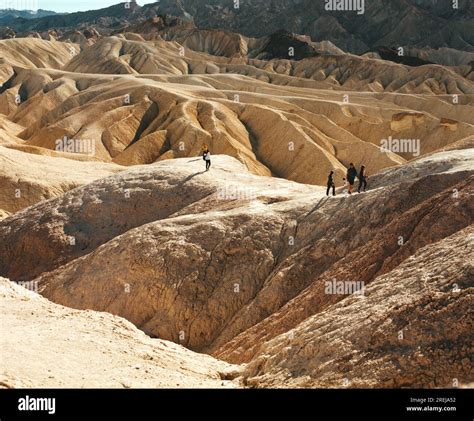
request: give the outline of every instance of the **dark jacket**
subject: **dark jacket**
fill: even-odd
[[[353,182],[357,176],[357,170],[354,168],[350,167],[347,172],[347,178],[349,182]]]

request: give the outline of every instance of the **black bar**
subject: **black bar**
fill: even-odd
[[[149,389],[118,390],[99,389],[95,390],[51,389],[16,389],[0,391],[0,421],[6,421],[20,419],[51,419],[86,420],[97,419],[164,420],[234,419],[239,420],[257,419],[262,420],[278,419],[299,420],[364,420],[368,419],[389,420],[473,420],[473,389],[447,389],[425,390],[412,389],[396,390],[363,390],[359,389],[329,390],[203,390],[195,389],[191,390]],[[22,411],[18,409],[19,399],[27,397],[34,398],[55,398],[55,414],[49,414],[44,411]],[[407,411],[407,407],[415,406],[444,408],[442,412],[426,411]],[[456,410],[446,411],[448,407]]]

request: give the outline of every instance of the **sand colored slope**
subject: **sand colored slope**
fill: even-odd
[[[96,162],[89,163],[56,157],[51,157],[32,154],[22,152],[0,146],[0,209],[13,213],[39,202],[61,195],[65,192],[79,186],[87,184],[99,178],[106,177],[125,169],[118,165]]]
[[[13,145],[20,144],[24,141],[17,137],[24,129],[23,127],[12,122],[4,115],[0,114],[0,145]]]
[[[473,131],[472,106],[467,103],[449,104],[449,98],[427,98],[419,95],[396,96],[389,94],[340,93],[295,87],[279,87],[246,77],[230,75],[208,76],[150,76],[144,77],[83,75],[47,70],[21,71],[12,82],[12,87],[2,94],[6,99],[10,91],[23,91],[24,101],[13,109],[8,117],[15,123],[29,128],[19,134],[27,145],[54,149],[56,140],[65,138],[94,141],[96,158],[125,165],[153,163],[157,160],[198,155],[202,144],[207,143],[215,154],[223,153],[237,158],[256,174],[272,174],[300,182],[324,184],[329,170],[335,169],[339,180],[343,178],[344,168],[352,161],[358,166],[364,163],[372,173],[414,158],[414,152],[388,153],[380,149],[382,139],[419,139],[420,154],[429,153],[471,135]],[[317,168],[311,164],[316,161],[322,163]]]
[[[214,160],[215,174],[202,172],[204,164],[201,158],[168,160],[149,166],[140,166],[129,170],[122,176],[101,179],[85,188],[89,193],[82,199],[83,191],[76,189],[69,192],[71,199],[66,195],[56,199],[54,207],[73,207],[75,216],[71,219],[62,212],[54,216],[51,227],[47,224],[41,226],[38,239],[41,243],[43,235],[58,235],[63,238],[43,244],[49,259],[35,259],[34,265],[39,265],[37,269],[32,266],[23,268],[10,266],[14,280],[20,280],[15,276],[21,276],[24,281],[33,271],[39,274],[90,252],[110,240],[132,229],[154,221],[162,220],[180,212],[192,213],[196,211],[194,204],[203,201],[203,207],[212,207],[216,202],[225,209],[235,195],[245,203],[256,196],[274,193],[289,201],[288,190],[305,194],[322,192],[319,187],[307,186],[268,177],[257,177],[248,173],[238,161],[226,156],[215,156]],[[17,213],[19,226],[10,233],[16,232],[17,238],[12,242],[19,245],[24,241],[34,243],[35,230],[31,228],[20,228],[21,213]],[[37,205],[37,215],[44,214],[51,205],[47,201]],[[70,248],[70,237],[74,237],[76,246]],[[205,199],[209,196],[215,196],[207,205]],[[20,237],[28,232],[29,239]],[[108,221],[104,225],[103,217]],[[33,218],[30,223],[35,223]]]
[[[297,61],[289,60],[292,58],[271,61],[251,59],[245,57],[229,58],[215,55],[221,53],[212,48],[208,51],[204,48],[194,47],[204,51],[193,51],[184,40],[182,45],[175,41],[156,40],[152,41],[135,41],[118,37],[108,37],[86,48],[68,63],[64,70],[87,73],[173,74],[230,73],[242,74],[259,79],[279,79],[274,77],[281,75],[306,79],[312,82],[321,82],[328,88],[336,88],[411,93],[456,94],[472,94],[474,90],[473,83],[454,71],[442,66],[428,65],[414,68],[392,62],[342,54],[324,55]]]
[[[282,267],[278,277],[294,280],[304,267],[306,277],[311,279],[304,291],[291,300],[270,316],[227,343],[229,336],[224,336],[213,345],[214,355],[230,361],[249,361],[260,351],[261,345],[278,335],[289,331],[307,318],[324,310],[342,299],[341,294],[327,295],[326,285],[334,280],[345,282],[361,282],[368,286],[379,276],[389,273],[419,249],[434,243],[472,224],[472,207],[469,203],[472,190],[469,186],[472,181],[472,177],[451,187],[441,182],[440,175],[420,180],[408,188],[410,194],[393,202],[392,196],[401,194],[395,190],[387,189],[388,196],[373,198],[371,210],[375,212],[379,202],[385,201],[386,216],[392,215],[393,221],[379,221],[384,228],[376,231],[372,224],[368,225],[366,217],[359,219],[346,210],[348,218],[343,226],[348,227],[343,241],[342,233],[337,232],[324,234],[320,231],[313,242],[304,241],[302,251],[294,255],[291,260],[294,266],[286,270]],[[298,224],[298,232],[303,239],[316,224],[327,231],[339,228],[339,222],[321,226],[325,218],[321,215],[316,214]],[[445,191],[429,200],[421,201],[412,197],[415,189],[426,190],[428,185],[436,181],[440,188],[447,187]],[[258,313],[262,301],[255,301],[246,311],[248,316]],[[453,188],[463,192],[460,201],[452,200]],[[327,213],[334,211],[340,218],[339,209],[333,210],[327,205],[321,207],[320,211]],[[445,181],[453,178],[461,181],[465,174],[462,170],[457,176],[449,175]],[[360,212],[368,212],[363,202],[356,204]],[[242,328],[229,324],[226,334]],[[372,236],[363,240],[364,232],[372,232]],[[351,222],[360,224],[361,228],[349,226]],[[408,187],[405,183],[397,185],[398,189]],[[402,248],[399,243],[401,237],[405,242]],[[396,202],[396,208],[391,207]],[[216,345],[221,347],[216,350]]]
[[[0,386],[6,388],[207,388],[222,388],[237,387],[238,383],[222,379],[236,376],[239,368],[216,360],[208,356],[194,353],[173,343],[150,338],[123,319],[104,313],[74,310],[54,304],[35,293],[0,277],[1,317],[2,334],[0,341],[2,349],[0,368]]]
[[[0,40],[0,45],[1,57],[5,63],[15,67],[32,68],[51,68],[58,69],[63,67],[73,56],[79,52],[79,48],[76,44],[59,42],[42,40],[37,38],[23,38],[21,39]]]
[[[110,74],[196,74],[234,73],[246,75],[258,79],[267,79],[278,85],[280,76],[294,77],[329,88],[410,93],[457,94],[472,94],[474,90],[471,80],[465,78],[455,71],[443,66],[428,65],[415,68],[391,62],[343,54],[334,50],[332,54],[295,61],[290,58],[270,61],[249,59],[245,56],[233,58],[223,57],[223,50],[226,50],[229,39],[240,39],[238,34],[222,32],[218,41],[199,41],[197,46],[187,38],[174,37],[182,43],[160,39],[147,41],[140,37],[135,40],[122,36],[108,37],[82,49],[76,44],[42,40],[33,38],[0,41],[5,52],[3,58],[4,65],[26,68],[46,68],[61,69],[74,72]],[[249,49],[239,41],[238,46],[233,48],[244,52]],[[220,46],[220,38],[224,39],[224,46]]]
[[[24,38],[22,39],[16,39],[0,40],[0,92],[9,87],[10,80],[16,73],[22,69],[49,68],[56,69],[60,69],[76,55],[80,52],[80,47],[76,44],[42,40],[37,38]],[[0,103],[0,113],[7,114],[14,108],[15,95],[21,96],[22,92],[15,92],[7,103],[4,99]]]

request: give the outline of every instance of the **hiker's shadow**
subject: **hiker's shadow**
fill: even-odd
[[[205,169],[204,171],[198,172],[190,175],[181,181],[179,184],[181,186],[183,185],[195,177],[201,174],[207,173]]]

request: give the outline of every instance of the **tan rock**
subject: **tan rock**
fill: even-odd
[[[54,304],[33,292],[0,277],[0,298],[2,334],[0,340],[2,355],[0,362],[0,387],[7,388],[206,388],[227,388],[238,387],[239,383],[226,379],[238,376],[240,367],[218,361],[206,355],[197,354],[170,342],[150,338],[123,319],[108,314],[91,311],[78,311]]]
[[[67,191],[123,170],[123,168],[117,165],[98,162],[87,163],[63,158],[43,156],[26,153],[0,146],[0,209],[9,213],[14,213],[39,202],[61,195]]]
[[[473,325],[473,320],[469,313],[472,306],[474,268],[465,253],[472,255],[474,232],[471,226],[452,235],[429,247],[422,248],[393,271],[379,277],[364,289],[364,295],[350,297],[308,318],[293,329],[266,343],[246,369],[245,384],[252,387],[385,388],[415,387],[420,388],[441,387],[450,388],[472,382],[472,363],[465,366],[462,361],[472,353],[472,342],[469,338]]]

